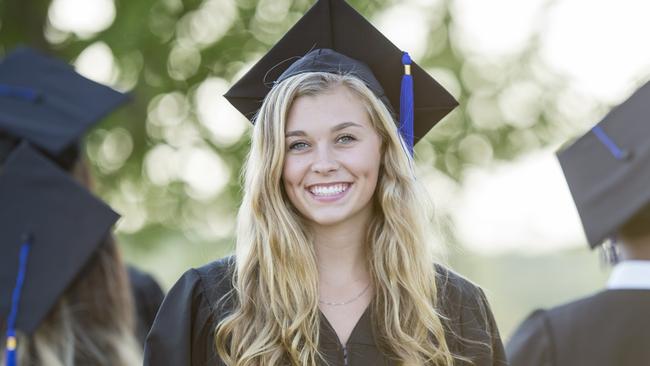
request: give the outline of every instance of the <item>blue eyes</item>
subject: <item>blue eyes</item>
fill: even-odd
[[[349,134],[345,134],[337,137],[335,141],[338,143],[346,145],[358,140],[355,137]],[[299,151],[307,149],[310,145],[306,142],[302,141],[296,141],[298,142],[291,143],[289,146],[289,150],[292,150]]]
[[[355,139],[352,135],[346,135],[348,134],[340,136],[337,138],[337,142],[340,142],[346,144],[351,142],[356,141],[356,137]]]
[[[302,142],[294,142],[296,143],[292,143],[289,147],[290,150],[301,150],[305,149],[308,145],[306,143]]]

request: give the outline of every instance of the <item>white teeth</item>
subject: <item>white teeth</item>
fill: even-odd
[[[348,188],[349,184],[336,184],[334,185],[330,185],[324,186],[316,185],[309,188],[310,192],[315,195],[320,196],[331,196],[339,194],[343,192]]]

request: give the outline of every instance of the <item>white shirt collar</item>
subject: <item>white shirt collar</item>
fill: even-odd
[[[607,289],[643,289],[650,290],[650,260],[627,260],[619,263],[613,268],[607,284]]]

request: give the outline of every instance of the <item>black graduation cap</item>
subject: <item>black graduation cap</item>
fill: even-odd
[[[32,49],[20,46],[0,61],[0,130],[14,137],[27,140],[52,157],[57,159],[80,139],[83,134],[94,124],[110,112],[128,100],[127,95],[90,80],[80,75],[68,64],[60,60],[46,56]]]
[[[343,0],[319,0],[266,55],[261,58],[224,96],[247,118],[253,120],[271,86],[291,76],[305,72],[322,71],[336,73],[352,73],[364,81],[374,93],[394,111],[396,107],[402,110],[399,117],[400,122],[410,119],[405,113],[412,114],[414,131],[408,131],[415,143],[458,104],[452,96],[418,65],[414,63],[360,14]],[[402,78],[405,73],[405,65],[409,65],[412,78],[412,109],[404,113],[404,103],[400,103],[400,97],[405,96]]]
[[[626,101],[607,114],[601,122],[567,148],[557,154],[580,216],[589,244],[592,248],[601,244],[604,240],[613,235],[627,221],[650,202],[650,116],[650,83],[646,83]]]
[[[7,324],[8,331],[14,329],[30,335],[35,331],[105,238],[118,217],[104,202],[95,197],[68,174],[24,141],[12,153],[0,169],[0,258],[0,323]],[[17,285],[20,272],[24,272],[22,287]],[[9,314],[13,307],[16,317],[13,325]],[[19,295],[13,294],[16,288]]]

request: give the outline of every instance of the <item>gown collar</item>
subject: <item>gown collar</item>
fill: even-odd
[[[607,284],[607,288],[611,290],[616,289],[637,289],[650,290],[650,260],[627,260],[617,264],[612,271]]]
[[[359,319],[352,331],[347,342],[347,345],[354,344],[360,344],[372,346],[376,345],[372,329],[371,316],[371,310],[372,304],[370,304]],[[321,322],[321,332],[320,336],[322,345],[340,345],[340,341],[333,327],[322,312],[320,312]]]

